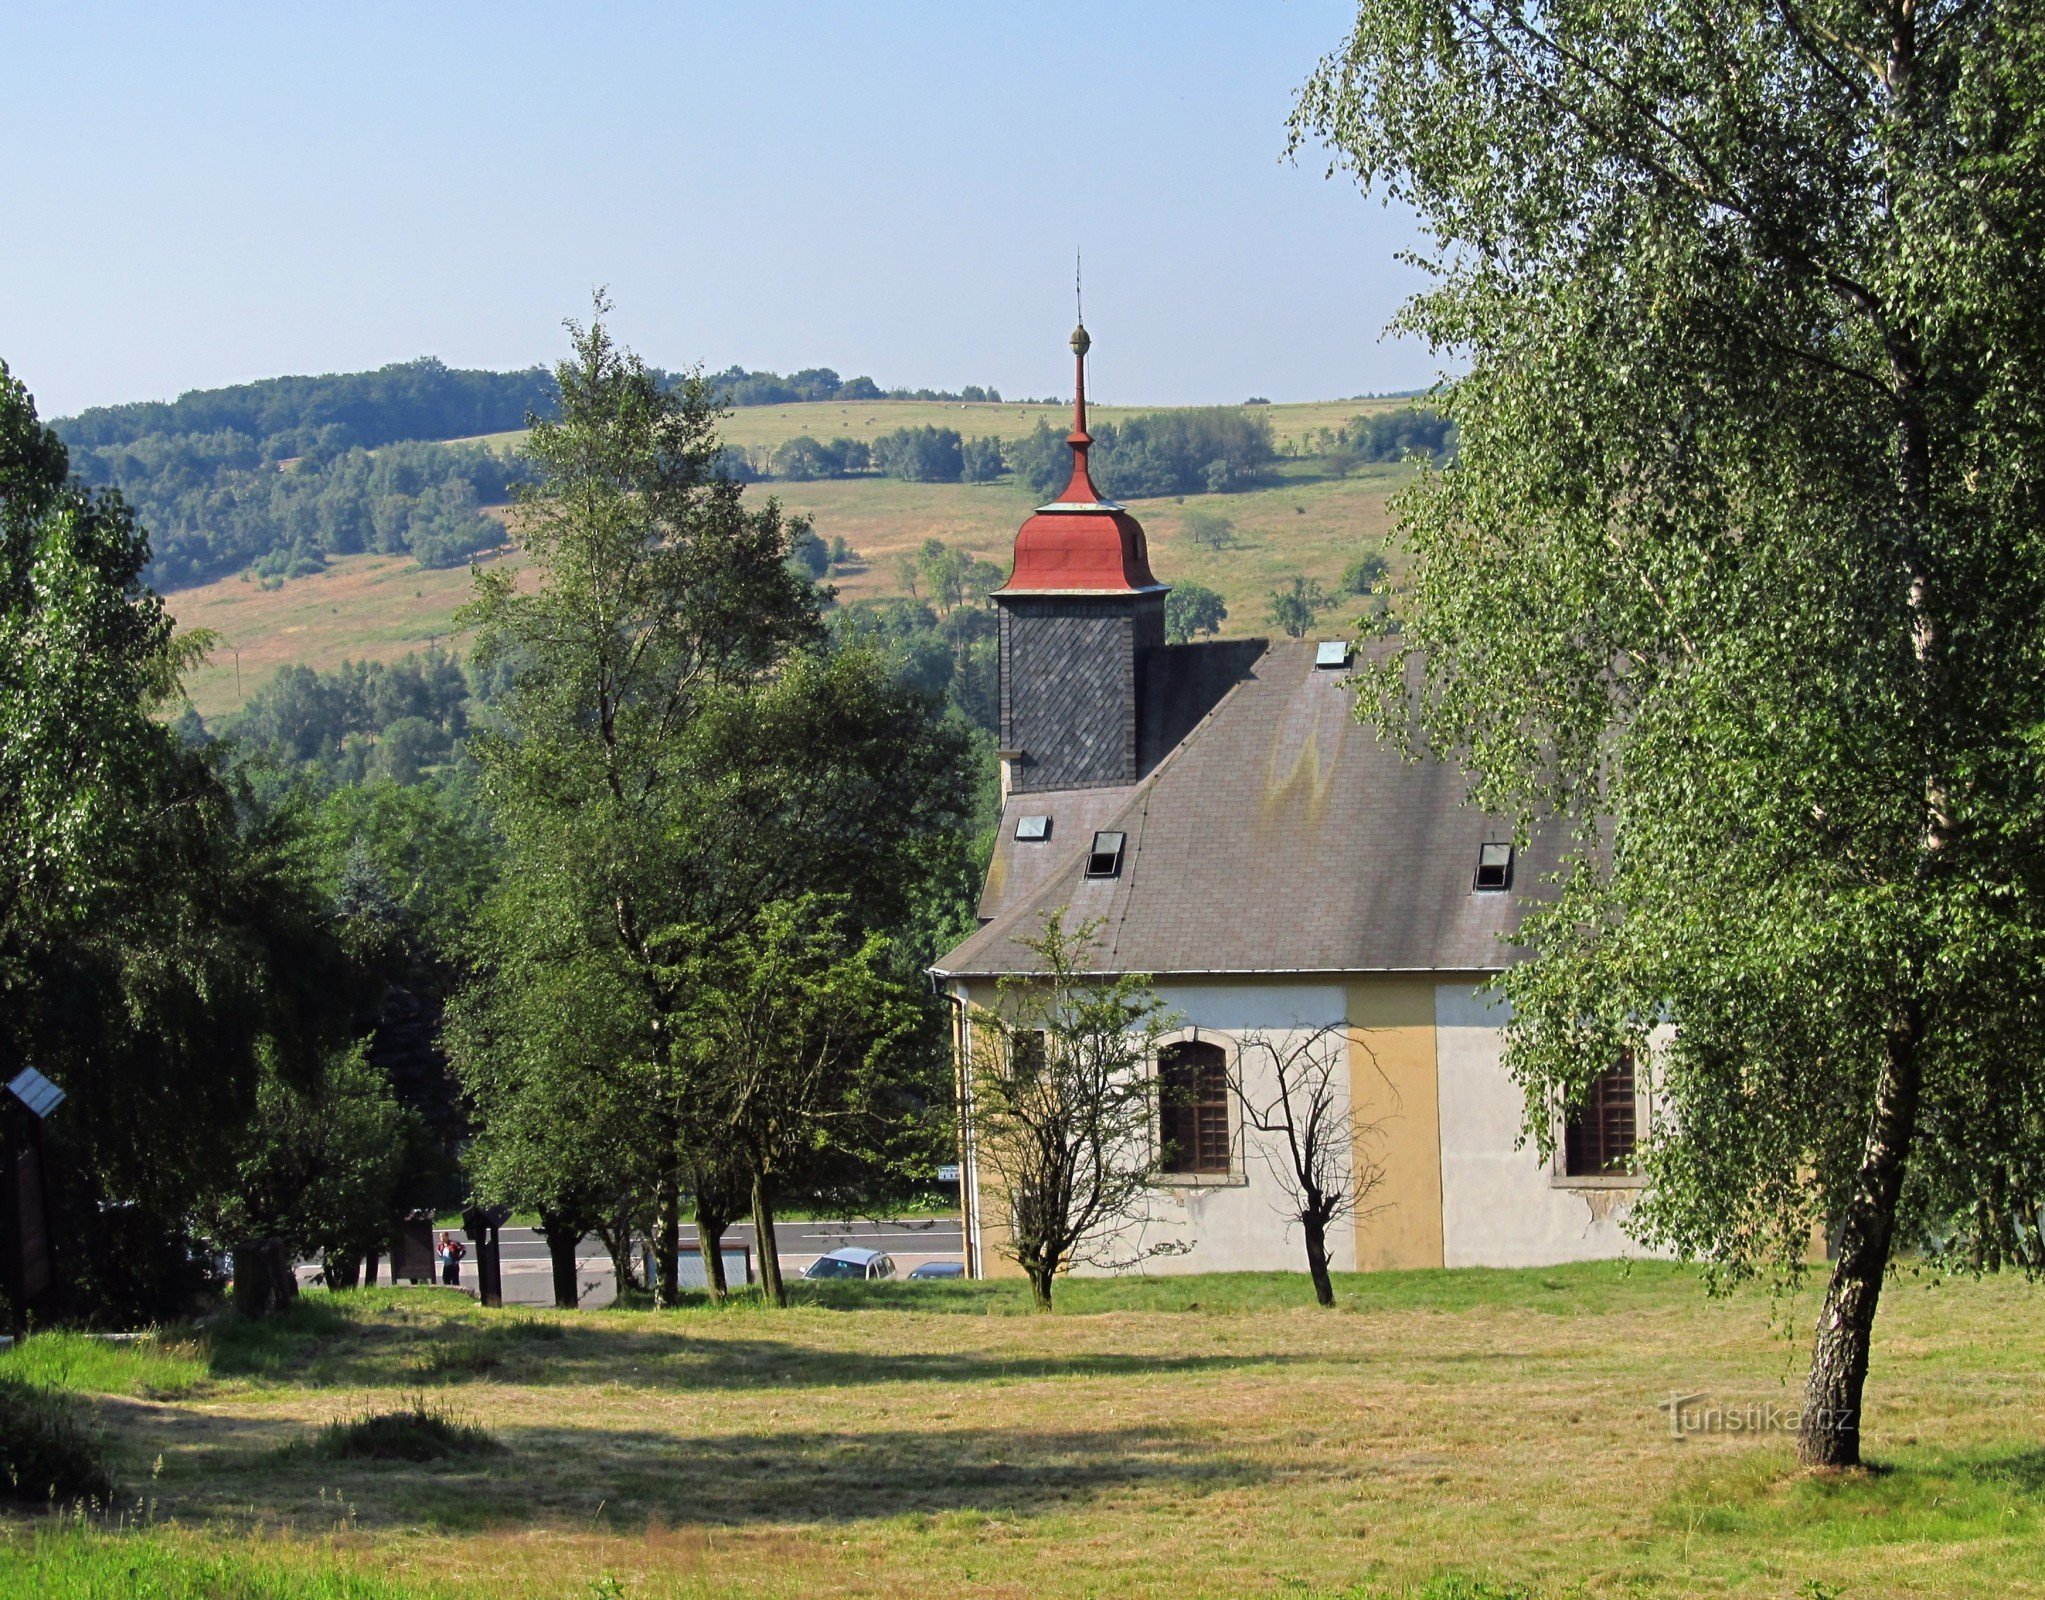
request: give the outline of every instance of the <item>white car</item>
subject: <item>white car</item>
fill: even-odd
[[[891,1279],[896,1271],[891,1258],[881,1251],[858,1247],[844,1247],[821,1256],[804,1269],[802,1276],[805,1280],[829,1280],[846,1279],[872,1281]]]

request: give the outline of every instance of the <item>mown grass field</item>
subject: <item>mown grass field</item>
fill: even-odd
[[[407,556],[340,557],[323,573],[284,581],[275,589],[239,576],[171,593],[165,600],[181,626],[214,629],[224,644],[186,683],[195,705],[209,719],[233,711],[286,662],[332,669],[344,659],[393,659],[435,640],[457,643],[454,613],[470,592],[467,568],[422,570]],[[1165,582],[1197,581],[1221,592],[1230,608],[1224,634],[1238,636],[1268,632],[1268,592],[1295,573],[1317,580],[1332,591],[1349,560],[1382,546],[1391,529],[1390,492],[1409,476],[1406,467],[1366,467],[1345,480],[1312,476],[1302,462],[1267,486],[1239,493],[1130,501],[1150,537],[1153,568]],[[926,484],[865,478],[751,486],[748,494],[777,497],[789,512],[809,516],[826,540],[842,535],[863,559],[861,566],[832,580],[846,601],[904,594],[898,559],[933,536],[1007,566],[1017,526],[1032,510],[1031,496],[1014,484]],[[1188,517],[1197,510],[1225,516],[1236,526],[1232,544],[1220,550],[1198,548],[1188,535]],[[1344,625],[1350,612],[1337,608],[1326,614],[1330,633]]]
[[[32,1340],[0,1365],[86,1392],[114,1442],[124,1499],[98,1526],[16,1514],[0,1543],[0,1596],[491,1596],[1319,1596],[2002,1596],[2045,1592],[2045,1291],[2017,1282],[1896,1281],[1884,1299],[1867,1424],[1878,1472],[1828,1480],[1799,1473],[1780,1433],[1672,1437],[1661,1403],[1674,1390],[1726,1405],[1793,1404],[1812,1304],[1705,1298],[1693,1273],[1667,1266],[1601,1264],[1533,1271],[1382,1274],[1341,1280],[1339,1309],[1319,1312],[1298,1275],[1069,1283],[1059,1314],[1030,1316],[1015,1284],[844,1286],[793,1311],[483,1312],[446,1290],[312,1295],[288,1324],[172,1335],[162,1344],[79,1351],[77,1339]],[[487,1427],[503,1450],[427,1463],[341,1459],[317,1447],[321,1426],[420,1398]]]

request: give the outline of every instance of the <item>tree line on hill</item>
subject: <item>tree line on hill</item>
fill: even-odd
[[[1131,498],[1219,492],[1252,485],[1267,468],[1275,455],[1270,417],[1254,409],[1210,406],[1136,416],[1119,423],[1098,423],[1089,429],[1094,441],[1089,458],[1094,480],[1103,493]],[[1008,459],[1019,481],[1038,499],[1048,499],[1064,487],[1072,467],[1064,432],[1041,420],[1032,433],[1008,447]]]
[[[180,436],[151,435],[123,444],[79,448],[72,453],[73,472],[85,483],[118,488],[153,532],[151,579],[164,589],[196,584],[248,568],[261,578],[284,578],[319,570],[331,556],[365,552],[412,555],[423,567],[455,566],[506,541],[505,526],[480,508],[504,503],[525,472],[519,462],[479,446],[406,441],[370,449],[342,443],[338,427],[324,429],[309,443],[294,438],[287,446],[232,431]],[[302,453],[280,458],[283,447]]]
[[[435,358],[425,357],[368,372],[278,377],[215,389],[190,391],[173,401],[150,401],[95,407],[50,424],[73,451],[131,444],[146,438],[235,433],[257,440],[267,460],[297,455],[323,437],[342,447],[372,448],[405,440],[451,440],[522,429],[529,415],[553,416],[560,397],[553,372],[541,366],[510,372],[450,368]],[[953,391],[880,387],[869,377],[842,378],[826,367],[786,375],[734,366],[707,379],[720,404],[736,407],[809,401],[898,399],[952,402],[1000,402],[998,390],[972,385]],[[651,367],[661,384],[672,387],[686,378]]]

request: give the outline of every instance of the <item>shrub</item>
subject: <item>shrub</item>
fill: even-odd
[[[1200,548],[1217,551],[1229,548],[1234,542],[1235,527],[1231,519],[1217,512],[1204,509],[1195,509],[1186,514],[1185,526],[1192,543]]]
[[[1357,558],[1346,567],[1341,580],[1341,588],[1344,593],[1358,596],[1371,595],[1388,573],[1388,565],[1382,554],[1372,553]]]
[[[320,1428],[313,1447],[320,1454],[340,1459],[424,1461],[497,1453],[504,1447],[484,1429],[456,1412],[417,1396],[404,1408],[337,1419]]]
[[[75,1403],[51,1388],[10,1378],[0,1378],[0,1493],[15,1500],[41,1504],[110,1500],[114,1486],[101,1441],[81,1418]]]
[[[1317,581],[1294,575],[1289,589],[1273,591],[1270,596],[1270,614],[1272,622],[1293,639],[1303,638],[1313,628],[1318,614],[1332,604]]]

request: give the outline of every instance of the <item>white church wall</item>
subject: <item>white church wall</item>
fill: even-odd
[[[1161,1179],[1143,1216],[1121,1230],[1103,1253],[1111,1267],[1076,1267],[1079,1272],[1111,1270],[1166,1274],[1245,1270],[1305,1270],[1304,1242],[1278,1174],[1287,1170],[1278,1137],[1246,1131],[1241,1125],[1240,1104],[1231,1104],[1236,1153],[1230,1178]],[[1160,983],[1157,991],[1169,1011],[1179,1014],[1181,1025],[1169,1038],[1199,1037],[1225,1046],[1234,1064],[1245,1035],[1262,1034],[1283,1048],[1305,1043],[1316,1030],[1342,1027],[1347,997],[1337,984],[1267,982],[1263,983]],[[1337,1223],[1328,1236],[1331,1269],[1345,1271],[1355,1268],[1355,1228]],[[1264,1097],[1274,1089],[1268,1054],[1252,1049],[1247,1057],[1251,1095]],[[1344,1036],[1337,1031],[1327,1042],[1339,1062],[1346,1062]],[[1347,1068],[1341,1064],[1335,1080],[1346,1110]],[[1143,1252],[1162,1243],[1175,1247],[1173,1253],[1148,1255]]]
[[[1630,1187],[1559,1179],[1531,1145],[1519,1144],[1525,1097],[1503,1067],[1501,1029],[1510,1012],[1501,998],[1483,996],[1472,984],[1441,984],[1436,988],[1436,1035],[1440,1118],[1444,1259],[1447,1266],[1538,1266],[1570,1261],[1650,1254],[1624,1233],[1622,1223],[1638,1191]]]

